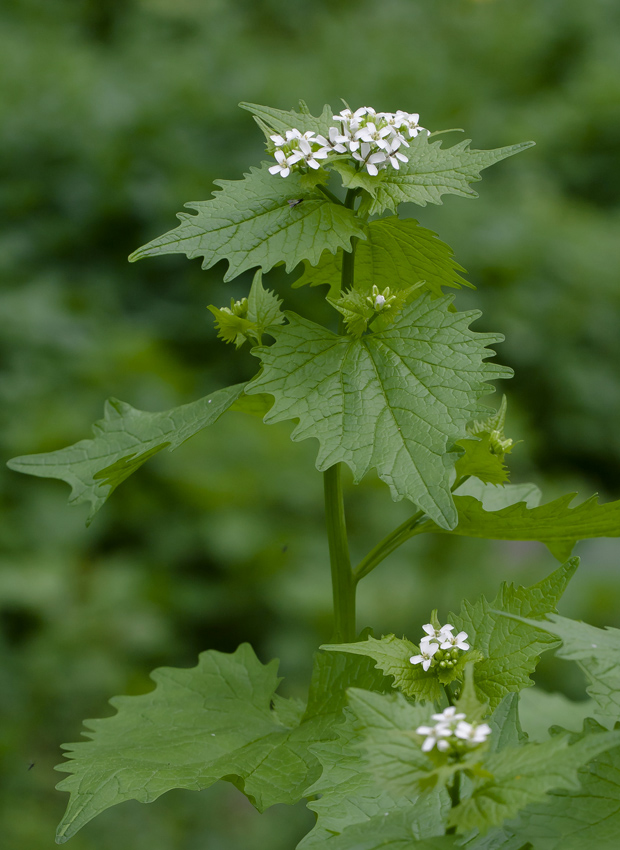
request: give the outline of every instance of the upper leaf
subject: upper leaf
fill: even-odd
[[[509,477],[508,471],[500,456],[492,452],[489,435],[485,435],[478,439],[467,439],[459,441],[459,445],[466,450],[455,466],[457,479],[466,476],[474,476],[483,482],[501,486],[508,481]]]
[[[333,114],[331,108],[326,104],[320,117],[313,117],[304,102],[300,100],[300,111],[293,110],[287,111],[246,102],[241,102],[239,106],[253,114],[254,118],[258,125],[265,134],[268,141],[272,133],[284,134],[287,129],[297,129],[304,133],[311,130],[326,137],[329,133],[329,129],[333,124]]]
[[[577,541],[597,537],[620,537],[620,501],[600,505],[596,494],[574,508],[568,507],[577,494],[571,493],[544,505],[529,508],[524,501],[509,505],[500,510],[487,511],[479,500],[470,496],[455,495],[454,499],[458,512],[458,526],[449,530],[456,534],[487,539],[522,540],[531,540],[543,542],[559,561],[564,561],[569,557]],[[437,527],[431,522],[418,530],[431,531],[446,531],[445,527]]]
[[[229,267],[223,280],[230,280],[245,270],[259,266],[266,272],[281,261],[289,272],[304,259],[316,264],[324,250],[335,252],[339,247],[349,251],[351,237],[365,238],[365,234],[353,211],[331,201],[317,190],[310,187],[297,172],[284,179],[270,174],[266,163],[260,169],[254,168],[239,181],[215,181],[221,188],[211,200],[187,203],[186,206],[196,211],[196,215],[181,212],[179,226],[137,250],[130,257],[131,261],[160,254],[183,253],[190,258],[203,257],[203,268],[209,268],[222,259],[228,259]],[[294,205],[288,203],[293,200],[303,201]]]
[[[356,245],[355,289],[369,293],[375,284],[382,291],[388,281],[394,292],[423,280],[426,288],[437,296],[442,296],[442,286],[458,288],[471,285],[458,273],[466,271],[453,260],[452,250],[431,231],[422,227],[413,219],[402,220],[394,216],[370,222],[367,227],[367,240]],[[342,251],[334,255],[325,251],[316,267],[305,261],[303,274],[293,285],[294,289],[305,285],[316,286],[326,284],[330,286],[329,297],[335,297],[340,289],[342,262]]]
[[[477,197],[477,193],[468,184],[480,180],[480,171],[499,161],[531,147],[535,143],[527,142],[508,146],[488,151],[470,150],[470,140],[466,140],[444,150],[442,140],[430,141],[427,134],[421,132],[411,143],[407,152],[408,162],[401,165],[399,170],[387,169],[381,172],[375,196],[368,200],[368,210],[370,214],[380,213],[387,209],[394,211],[400,203],[411,202],[424,206],[428,203],[441,203],[441,195],[448,193],[469,197]]]
[[[482,596],[473,604],[465,600],[462,604],[460,615],[450,614],[447,619],[457,629],[467,632],[469,645],[485,657],[475,665],[474,671],[476,687],[493,709],[500,704],[506,695],[531,685],[530,674],[534,671],[541,652],[554,646],[554,642],[537,627],[501,615],[499,611],[526,617],[541,617],[554,610],[579,562],[575,557],[537,584],[526,588],[503,583],[495,600],[491,604]]]
[[[245,391],[273,394],[275,402],[265,421],[300,420],[291,437],[296,440],[314,436],[320,442],[316,468],[323,470],[342,460],[350,466],[357,482],[372,466],[390,487],[394,499],[409,498],[442,527],[450,529],[456,525],[457,515],[450,490],[450,472],[458,456],[450,450],[455,440],[464,435],[466,424],[479,408],[478,399],[491,390],[486,381],[511,376],[511,370],[482,361],[491,354],[486,346],[502,338],[497,335],[475,334],[467,326],[479,313],[451,313],[448,308],[451,298],[432,300],[428,294],[405,306],[390,328],[356,339],[338,335],[292,313],[286,314],[290,324],[272,330],[277,342],[272,347],[255,349],[265,368]]]
[[[255,274],[248,297],[236,302],[231,298],[231,308],[217,308],[212,305],[208,307],[215,317],[219,336],[226,342],[234,343],[238,349],[245,341],[250,340],[258,344],[262,344],[262,335],[271,324],[280,324],[284,322],[284,316],[281,310],[281,300],[272,292],[264,288],[262,284],[262,273],[259,269]]]
[[[91,505],[88,523],[120,483],[139,468],[143,463],[163,449],[173,450],[207,426],[212,424],[242,396],[245,384],[239,384],[218,391],[197,401],[160,413],[151,413],[138,410],[119,400],[109,398],[104,409],[104,418],[93,425],[94,439],[82,440],[72,446],[52,452],[17,457],[7,463],[11,469],[38,477],[57,478],[65,481],[73,488],[68,502],[73,505],[89,501]]]

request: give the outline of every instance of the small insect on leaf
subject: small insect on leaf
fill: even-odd
[[[303,202],[303,199],[289,199],[287,202],[289,206],[291,209],[295,207]]]

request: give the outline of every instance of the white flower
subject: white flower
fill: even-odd
[[[451,731],[440,725],[434,727],[426,726],[421,726],[416,729],[416,734],[426,736],[426,739],[423,743],[421,748],[423,752],[431,751],[435,745],[439,751],[446,751],[450,746],[449,742],[445,739],[451,735]]]
[[[380,294],[376,296],[374,303],[374,308],[377,312],[381,310],[384,306],[386,302],[386,297]]]
[[[273,141],[277,148],[278,147],[282,147],[286,144],[286,140],[282,136],[278,134],[275,134],[270,136],[271,141]]]
[[[438,644],[434,643],[427,646],[420,646],[421,653],[418,655],[410,657],[410,663],[415,665],[418,664],[422,664],[424,671],[428,671],[432,661],[432,657],[439,648]]]
[[[349,137],[340,132],[337,127],[329,127],[329,139],[326,139],[323,135],[318,135],[314,141],[338,153],[346,153],[347,149],[345,143],[349,141]]]
[[[447,639],[454,627],[449,624],[436,629],[431,623],[423,625],[423,630],[426,634],[422,639],[423,642],[428,642],[434,640],[436,640],[440,642]]]
[[[492,730],[487,724],[470,724],[462,720],[457,725],[454,733],[457,738],[464,740],[471,744],[476,744],[485,742]]]
[[[460,720],[464,720],[466,716],[464,713],[457,713],[456,707],[452,706],[448,706],[443,712],[432,715],[432,719],[442,722],[451,722]]]
[[[296,151],[286,155],[282,150],[278,149],[273,153],[277,161],[277,164],[269,168],[269,172],[274,175],[278,173],[284,178],[288,176],[291,172],[291,167],[301,159],[302,159],[302,154]]]
[[[461,631],[456,635],[446,634],[442,636],[442,641],[440,645],[442,650],[453,648],[455,648],[466,651],[471,647],[466,641],[468,637],[467,633]]]
[[[308,140],[303,139],[299,139],[299,149],[305,164],[314,169],[318,169],[321,165],[317,160],[326,158],[329,154],[329,149],[323,146],[314,152]]]

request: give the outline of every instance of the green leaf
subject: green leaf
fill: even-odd
[[[274,405],[264,421],[300,420],[292,434],[294,441],[316,436],[320,444],[316,467],[322,471],[343,460],[351,467],[356,483],[373,467],[390,487],[394,499],[409,498],[443,528],[454,528],[458,519],[450,490],[451,470],[458,456],[449,450],[455,440],[463,437],[466,424],[478,408],[478,398],[491,390],[486,381],[511,376],[507,368],[483,362],[490,353],[486,346],[502,338],[496,335],[475,334],[467,326],[479,313],[451,313],[448,308],[451,298],[432,300],[427,294],[403,308],[392,327],[357,340],[338,335],[293,313],[287,313],[289,324],[273,331],[277,343],[253,350],[263,363],[263,372],[246,388],[247,393],[264,392],[274,395]]]
[[[231,298],[231,308],[217,308],[212,305],[208,307],[215,317],[220,337],[226,342],[233,342],[238,349],[247,339],[260,344],[264,333],[269,326],[284,323],[284,316],[281,310],[282,301],[272,291],[264,289],[262,282],[262,273],[259,269],[255,274],[248,298],[240,302],[235,302]]]
[[[492,711],[509,694],[531,685],[530,675],[535,669],[540,653],[554,646],[555,642],[537,626],[503,616],[500,612],[506,612],[523,617],[541,617],[554,610],[579,562],[575,557],[539,583],[526,588],[503,583],[495,600],[491,604],[482,596],[473,604],[465,600],[462,604],[460,615],[449,614],[447,621],[454,625],[456,631],[463,630],[468,634],[468,641],[471,647],[482,653],[485,659],[475,664],[475,681],[478,692],[489,701]]]
[[[158,686],[151,693],[136,697],[118,697],[111,701],[118,714],[102,720],[86,721],[90,741],[67,746],[70,762],[57,768],[72,774],[57,787],[71,793],[68,810],[59,828],[58,839],[61,844],[95,816],[111,806],[130,799],[149,803],[171,788],[202,789],[223,778],[235,784],[260,811],[276,803],[294,803],[302,797],[305,788],[320,776],[320,763],[310,748],[335,736],[334,725],[341,717],[346,687],[353,682],[380,687],[383,680],[368,664],[353,665],[346,659],[322,659],[315,669],[308,707],[303,711],[298,700],[289,701],[277,696],[277,661],[263,666],[246,643],[231,655],[213,651],[202,653],[197,667],[183,670],[163,668],[151,674]],[[329,694],[320,693],[325,684],[332,686]]]
[[[424,281],[426,288],[438,297],[442,295],[442,287],[472,286],[458,273],[466,271],[454,261],[451,248],[437,238],[435,233],[421,226],[413,219],[402,220],[394,216],[371,222],[367,225],[367,240],[356,245],[355,289],[369,293],[375,284],[381,292],[388,282],[393,291],[398,291],[418,281]],[[336,297],[340,289],[342,262],[342,250],[335,255],[324,251],[316,267],[304,261],[304,272],[292,287],[329,285],[329,297]]]
[[[240,103],[239,106],[253,114],[254,118],[258,125],[265,134],[268,142],[270,135],[275,133],[282,134],[288,129],[297,129],[304,133],[308,131],[313,131],[318,134],[328,136],[330,127],[333,126],[333,114],[331,109],[327,104],[324,108],[322,114],[318,117],[312,116],[304,103],[300,100],[300,111],[293,110],[287,111],[245,102]]]
[[[382,695],[353,688],[349,690],[349,703],[358,720],[358,727],[363,737],[363,746],[369,770],[394,794],[408,795],[419,791],[419,785],[434,768],[433,762],[421,749],[422,738],[414,731],[429,720],[433,707],[409,703],[401,693]]]
[[[601,753],[620,744],[620,732],[605,732],[591,735],[571,745],[569,735],[563,735],[541,744],[527,744],[521,747],[507,748],[495,753],[488,754],[484,760],[484,767],[494,778],[478,782],[471,795],[452,810],[449,817],[449,823],[457,827],[457,832],[464,833],[477,828],[482,834],[510,819],[527,806],[540,800],[541,796],[554,789],[579,789],[577,770]]]
[[[457,444],[466,450],[456,463],[455,467],[457,479],[466,476],[474,476],[485,483],[497,485],[502,485],[509,480],[508,470],[504,464],[501,457],[491,451],[490,439],[489,435],[485,435],[478,439],[469,439],[461,440]]]
[[[211,200],[186,203],[197,214],[181,213],[179,226],[137,250],[130,257],[131,261],[162,254],[183,253],[190,258],[203,257],[203,268],[209,268],[222,259],[228,259],[229,267],[223,280],[229,280],[246,270],[258,266],[267,271],[282,261],[289,272],[304,259],[316,264],[324,250],[334,252],[339,248],[351,250],[351,237],[365,238],[365,234],[353,211],[331,201],[324,195],[304,182],[303,176],[295,173],[285,179],[269,174],[267,163],[259,169],[253,168],[239,181],[215,181],[221,188]],[[292,207],[289,200],[302,200]]]
[[[160,413],[151,413],[138,410],[119,400],[109,398],[104,409],[104,418],[93,425],[94,439],[83,440],[69,447],[51,452],[17,457],[7,463],[11,469],[38,477],[62,479],[73,488],[68,502],[73,505],[88,502],[92,505],[87,524],[116,488],[121,483],[150,458],[165,448],[172,451],[203,429],[212,424],[242,396],[245,384],[239,384],[218,391],[195,402]]]
[[[237,773],[237,780],[246,783],[246,792],[260,808],[274,795],[280,796],[282,786],[307,785],[308,767],[295,753],[295,747],[290,741],[291,733],[270,709],[270,703],[279,681],[276,671],[277,662],[261,665],[249,645],[244,644],[232,655],[211,651],[202,653],[197,667],[185,670],[162,668],[151,674],[158,686],[150,694],[134,697],[118,697],[111,701],[118,714],[102,720],[86,721],[90,741],[68,746],[70,762],[58,768],[72,774],[57,786],[71,793],[70,803],[58,831],[58,842],[64,842],[86,823],[106,808],[129,799],[150,802],[172,788],[203,789],[222,777]],[[282,776],[269,758],[275,754],[282,758],[290,775]]]
[[[299,850],[314,847],[323,847],[326,840],[341,833],[350,835],[348,828],[362,823],[371,829],[376,817],[382,818],[403,810],[407,810],[409,836],[424,837],[442,832],[449,804],[448,794],[443,790],[430,794],[421,795],[413,790],[405,795],[395,794],[368,771],[359,748],[361,736],[350,715],[338,729],[338,738],[311,748],[323,766],[321,777],[305,792],[309,797],[318,795],[318,799],[309,802],[307,806],[317,814],[317,822],[314,828],[300,843]]]
[[[349,827],[340,835],[332,839],[329,844],[329,850],[453,850],[458,847],[453,836],[440,835],[426,838],[417,838],[416,833],[417,824],[416,819],[417,812],[413,807],[407,811],[386,814],[380,813],[363,823]],[[299,850],[306,846],[302,843]]]
[[[419,647],[407,640],[398,638],[393,635],[387,635],[378,640],[370,636],[366,640],[355,643],[331,644],[324,645],[320,648],[332,652],[347,653],[365,656],[372,659],[384,674],[393,678],[395,687],[417,700],[435,702],[441,698],[443,691],[434,671],[425,672],[420,665],[411,665],[410,656],[419,654]]]
[[[341,655],[334,655],[330,653],[318,652],[315,656],[307,706],[305,715],[306,719],[321,715],[339,715],[347,703],[347,688],[354,686],[380,692],[390,690],[390,683],[375,667],[368,658],[361,661]]]
[[[499,161],[531,147],[535,143],[527,142],[487,151],[470,150],[470,140],[465,140],[447,149],[442,148],[442,141],[429,141],[428,136],[421,132],[411,143],[407,151],[408,163],[403,163],[399,170],[386,169],[380,173],[382,179],[378,182],[375,196],[368,201],[368,210],[370,214],[380,213],[387,209],[395,211],[398,205],[405,202],[411,202],[424,206],[428,203],[441,203],[441,196],[446,193],[469,197],[477,197],[477,193],[468,184],[480,180],[480,171]]]
[[[586,690],[597,705],[596,711],[597,715],[610,718],[614,722],[620,717],[620,667],[618,663],[620,656],[620,630],[608,627],[603,630],[585,623],[564,618],[551,613],[544,620],[537,622],[529,619],[528,624],[562,640],[562,646],[556,650],[557,657],[577,662],[590,683]]]
[[[367,656],[375,661],[376,665],[385,675],[393,678],[395,687],[408,696],[420,701],[438,702],[443,696],[442,684],[448,684],[457,678],[462,677],[464,668],[468,662],[483,658],[477,651],[463,652],[455,668],[443,671],[436,667],[424,671],[421,665],[413,665],[410,661],[411,656],[419,654],[419,647],[408,640],[400,639],[393,635],[387,635],[378,640],[370,636],[363,642],[324,645],[320,648],[328,651]]]
[[[489,752],[496,752],[508,747],[519,747],[527,741],[527,736],[522,730],[519,713],[522,695],[515,693],[511,693],[506,695],[502,701],[497,707],[488,722],[492,730],[488,743]]]
[[[599,755],[578,772],[579,790],[562,790],[549,793],[544,801],[535,801],[522,813],[519,824],[519,834],[533,842],[536,850],[583,850],[590,847],[599,850],[617,850],[620,831],[620,748],[616,747]],[[574,736],[572,740],[580,740],[586,734],[601,728],[589,720],[584,733]]]
[[[458,511],[458,526],[452,530],[427,522],[420,531],[450,531],[455,534],[486,539],[521,540],[532,540],[544,543],[554,556],[560,561],[566,560],[579,540],[601,537],[620,537],[620,501],[600,505],[596,495],[574,508],[568,507],[577,494],[573,493],[561,497],[547,504],[536,507],[529,507],[522,501],[499,510],[487,511],[477,499],[467,496],[455,495],[454,501]]]

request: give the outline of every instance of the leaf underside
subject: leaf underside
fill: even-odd
[[[94,438],[81,441],[69,447],[51,452],[17,457],[7,462],[12,470],[39,477],[61,479],[71,486],[70,504],[76,505],[89,501],[91,507],[88,523],[117,487],[151,457],[167,447],[171,451],[206,427],[212,424],[243,396],[245,384],[239,384],[215,392],[195,402],[160,413],[151,413],[138,410],[119,400],[110,399],[106,402],[103,419],[93,425]]]
[[[357,482],[373,467],[389,486],[394,499],[409,498],[445,529],[455,528],[458,518],[450,490],[450,473],[458,456],[451,448],[455,440],[464,436],[466,424],[480,408],[478,399],[492,390],[486,382],[511,376],[510,369],[483,362],[491,353],[486,347],[502,337],[471,332],[468,326],[478,313],[453,313],[448,310],[451,298],[432,300],[428,294],[405,306],[389,328],[357,339],[339,335],[289,312],[287,325],[271,330],[276,342],[272,347],[253,349],[265,368],[245,391],[267,393],[274,395],[274,404],[264,421],[300,420],[291,436],[295,441],[315,436],[320,443],[316,466],[323,471],[341,460],[349,465]]]

